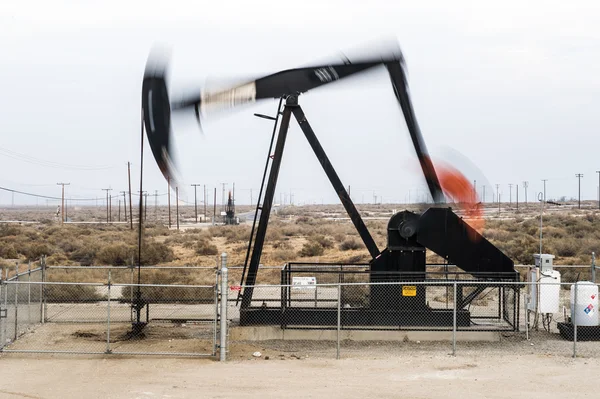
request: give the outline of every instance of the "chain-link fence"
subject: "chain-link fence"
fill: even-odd
[[[315,279],[306,277],[287,285],[232,286],[233,291],[251,292],[252,300],[247,308],[243,308],[240,301],[230,300],[228,314],[233,324],[231,331],[232,340],[239,344],[259,341],[263,346],[284,352],[299,352],[306,351],[339,358],[344,351],[356,353],[362,350],[367,353],[372,346],[384,342],[395,347],[433,341],[432,347],[437,348],[441,345],[454,354],[462,345],[466,348],[483,345],[510,352],[532,347],[547,353],[600,358],[600,327],[598,319],[598,285],[589,282],[569,283],[550,282],[538,283],[478,281],[410,281],[391,283],[332,283],[316,284]]]
[[[192,285],[128,284],[111,282],[111,272],[106,282],[53,282],[43,281],[41,269],[9,279],[4,279],[0,285],[2,297],[1,314],[2,352],[17,352],[93,354],[128,354],[149,355],[216,356],[219,310],[217,275],[213,275],[213,285]]]
[[[600,323],[598,317],[598,285],[593,282],[561,283],[559,278],[537,278],[531,282],[467,280],[463,275],[453,275],[447,280],[435,277],[417,281],[370,283],[366,266],[336,265],[341,272],[331,273],[315,269],[292,276],[280,268],[281,281],[290,283],[274,285],[235,286],[236,276],[227,278],[224,257],[220,269],[211,273],[212,284],[139,284],[131,282],[130,270],[102,270],[93,282],[49,281],[48,275],[53,272],[52,280],[58,280],[56,271],[46,267],[16,269],[12,275],[5,274],[0,285],[0,346],[4,352],[64,353],[215,356],[221,347],[221,358],[249,343],[284,352],[315,351],[322,356],[359,356],[385,341],[388,351],[421,343],[419,348],[442,348],[452,353],[471,348],[493,348],[511,353],[535,348],[543,353],[600,358]],[[80,279],[82,271],[73,269],[59,273],[77,273],[63,280]],[[252,298],[243,308],[237,291]],[[219,325],[228,323],[232,326],[229,334]]]

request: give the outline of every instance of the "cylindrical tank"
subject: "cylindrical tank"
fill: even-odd
[[[571,320],[575,325],[582,326],[595,326],[599,325],[598,306],[599,301],[598,296],[599,291],[598,286],[591,282],[587,281],[582,281],[571,286],[571,294],[570,298],[571,302]],[[575,307],[575,294],[577,291],[577,302]]]

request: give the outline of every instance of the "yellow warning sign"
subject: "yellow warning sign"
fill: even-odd
[[[413,297],[416,296],[417,292],[417,287],[415,286],[403,286],[402,289],[402,295],[405,296]]]

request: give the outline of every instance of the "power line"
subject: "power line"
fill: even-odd
[[[77,165],[73,165],[65,164],[57,162],[44,160],[11,150],[4,148],[0,147],[0,153],[8,157],[32,164],[36,164],[42,166],[58,168],[66,169],[83,170],[103,170],[112,168],[115,166],[95,166]]]

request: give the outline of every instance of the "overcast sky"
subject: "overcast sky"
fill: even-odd
[[[407,62],[409,84],[417,118],[430,153],[440,159],[453,152],[457,165],[470,178],[476,179],[480,195],[485,182],[487,201],[491,201],[491,187],[499,183],[503,201],[509,197],[509,183],[518,184],[529,180],[529,200],[542,189],[541,179],[547,179],[547,197],[577,196],[577,173],[583,173],[582,197],[597,199],[600,134],[600,3],[596,1],[356,1],[328,0],[272,1],[163,1],[3,0],[0,4],[0,165],[0,186],[59,197],[57,182],[71,182],[66,194],[74,198],[104,196],[102,189],[127,190],[127,161],[133,162],[134,192],[139,188],[140,94],[146,58],[153,45],[161,43],[172,49],[171,80],[174,88],[203,84],[208,78],[256,76],[308,64],[383,38],[397,39]],[[386,201],[402,202],[423,192],[423,182],[405,124],[384,69],[307,93],[300,98],[304,111],[345,185],[350,185],[355,202],[372,202],[374,194]],[[251,188],[256,198],[273,124],[252,116],[256,112],[274,114],[277,102],[271,99],[205,123],[203,136],[188,116],[175,122],[176,152],[183,181],[182,198],[193,201],[192,183],[204,184],[221,194],[221,183],[235,183],[238,202],[249,203]],[[291,125],[277,192],[293,192],[295,202],[338,202],[335,194],[297,125]],[[144,190],[166,192],[166,184],[146,147]],[[0,190],[0,204],[10,203],[11,195]]]

